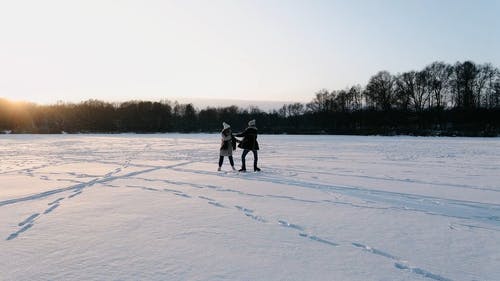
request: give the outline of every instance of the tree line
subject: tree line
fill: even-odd
[[[365,86],[355,85],[344,89],[331,91],[324,89],[316,92],[310,103],[295,103],[285,104],[280,108],[265,113],[257,107],[241,108],[236,106],[196,108],[191,104],[183,104],[166,100],[156,102],[146,101],[130,101],[118,103],[111,103],[98,100],[89,100],[78,103],[59,103],[51,105],[41,105],[23,102],[13,102],[0,98],[0,131],[7,131],[17,133],[109,133],[132,132],[142,133],[165,132],[215,132],[220,130],[222,121],[230,122],[235,129],[244,129],[247,121],[255,118],[262,133],[317,134],[385,134],[496,136],[500,135],[500,70],[490,64],[478,64],[468,61],[451,64],[440,62],[433,62],[421,70],[392,74],[386,71],[381,71],[371,77]]]

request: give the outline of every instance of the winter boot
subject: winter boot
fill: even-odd
[[[244,161],[242,164],[242,168],[238,171],[242,172],[246,172],[246,166]]]
[[[219,166],[217,170],[217,171],[221,171],[221,167]]]
[[[256,172],[260,172],[262,170],[260,168],[256,167],[254,167],[254,171]]]

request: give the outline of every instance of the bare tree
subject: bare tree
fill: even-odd
[[[500,108],[500,80],[498,77],[497,80],[494,84],[493,86],[493,90],[491,94],[490,101],[490,107],[493,108]]]
[[[368,103],[375,108],[385,110],[390,110],[393,106],[395,99],[395,95],[394,86],[395,78],[387,71],[380,71],[375,75],[371,77],[366,87],[365,94]]]
[[[488,108],[489,106],[489,97],[492,93],[493,83],[495,77],[498,69],[494,68],[491,64],[484,64],[478,66],[478,72],[475,80],[473,86],[474,95],[476,98],[476,103],[477,107],[481,107],[483,105]]]
[[[466,61],[462,63],[458,62],[453,66],[453,72],[451,77],[453,97],[454,98],[455,106],[459,108],[466,108],[470,109],[476,107],[476,97],[474,94],[475,82],[478,71],[477,67],[472,61]]]
[[[397,76],[395,82],[395,91],[396,103],[399,108],[403,110],[407,110],[410,106],[411,102],[411,97],[415,95],[416,81],[416,71],[411,71],[409,72],[405,72]]]
[[[438,108],[442,108],[445,107],[448,98],[447,95],[449,92],[450,82],[450,78],[454,69],[449,65],[442,62],[434,62],[428,66],[423,70],[428,73],[428,84],[427,86],[431,94],[429,98],[429,103],[430,107],[434,106]]]
[[[421,111],[424,109],[430,98],[430,94],[427,87],[429,78],[429,74],[425,71],[420,71],[416,73],[416,81],[415,86],[416,84],[415,92],[412,98],[414,109],[417,111]]]
[[[348,93],[351,99],[351,109],[354,110],[358,110],[362,108],[363,104],[363,100],[362,89],[360,85],[355,85],[357,86],[351,86],[348,91]]]
[[[315,98],[309,103],[306,106],[309,111],[316,112],[323,112],[330,111],[331,109],[331,95],[328,90],[324,89],[323,89],[315,93]]]
[[[298,103],[298,102],[296,103],[288,104],[287,106],[287,110],[288,116],[298,116],[303,114],[304,112],[304,106],[302,103]]]
[[[500,107],[500,71],[498,68],[494,68],[493,71],[489,77],[489,80],[487,84],[487,89],[486,93],[487,97],[485,106],[488,108],[496,108]]]
[[[349,110],[350,101],[348,96],[348,92],[345,90],[340,90],[338,91],[332,91],[331,95],[332,95],[333,100],[332,101],[332,108],[334,111],[338,111],[345,112]]]

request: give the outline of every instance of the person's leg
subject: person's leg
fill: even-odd
[[[218,171],[222,170],[221,169],[221,165],[222,167],[224,157],[222,156],[220,156],[219,159],[219,164]]]
[[[241,167],[240,171],[245,171],[246,169],[246,167],[245,158],[249,151],[250,150],[244,149],[242,155],[242,169]]]
[[[228,156],[230,163],[234,170],[234,161],[232,156]]]
[[[252,150],[254,157],[254,171],[260,171],[260,168],[257,167],[258,159],[258,151],[256,150]]]

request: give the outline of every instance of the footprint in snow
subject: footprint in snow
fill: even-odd
[[[385,252],[371,247],[360,243],[352,242],[354,243],[350,243],[354,246],[362,249],[371,253],[389,258],[395,260],[399,260],[399,258],[395,256]]]
[[[371,247],[360,243],[353,242],[352,245],[362,249],[373,254],[385,257],[395,261],[394,266],[398,269],[408,271],[421,276],[439,281],[451,281],[451,279],[447,278],[420,268],[411,266],[406,263],[401,261],[400,258],[388,253]]]
[[[60,197],[62,198],[59,198],[47,204],[50,205],[48,206],[53,205],[60,202],[60,201],[64,199],[64,197]]]
[[[212,201],[208,201],[207,203],[217,207],[225,208],[223,205],[217,202]]]
[[[18,235],[24,232],[33,226],[33,224],[31,223],[26,225],[16,232],[13,233],[8,236],[6,240],[9,240],[7,241],[14,239],[18,237]]]
[[[283,226],[286,227],[302,231],[304,231],[304,228],[298,225],[289,223],[289,222],[282,220],[278,220],[278,223]]]
[[[177,196],[188,198],[191,198],[191,196],[184,193],[173,193]]]
[[[247,213],[252,213],[255,212],[251,209],[248,209],[238,205],[236,205],[235,208],[239,209],[239,210],[244,212]]]
[[[23,221],[18,224],[19,227],[20,225],[20,227],[26,224],[31,222],[41,214],[38,213],[34,213],[36,214],[33,214],[27,218]]]
[[[250,218],[259,222],[260,222],[264,223],[268,221],[267,220],[260,216],[253,214],[254,210],[250,209],[237,205],[235,205],[235,208],[243,212],[245,216],[249,217]]]
[[[59,204],[55,204],[53,205],[47,209],[45,210],[43,214],[47,214],[50,213],[58,207],[59,207]]]
[[[309,235],[305,233],[299,233],[299,236],[306,238],[309,238],[310,240],[326,244],[332,246],[339,246],[339,244],[321,238],[313,235]]]
[[[264,223],[268,221],[263,218],[263,217],[249,213],[245,213],[246,216],[250,218],[259,222],[260,222]]]
[[[72,198],[81,194],[83,192],[80,190],[78,191],[77,191],[74,193],[68,196],[68,198]]]
[[[394,265],[397,269],[399,269],[409,271],[415,274],[420,275],[427,278],[433,279],[439,281],[452,281],[452,280],[439,275],[417,267],[412,267],[406,264],[399,262],[394,263]]]
[[[168,192],[179,193],[183,193],[181,191],[173,189],[170,189],[164,188],[163,191]]]

